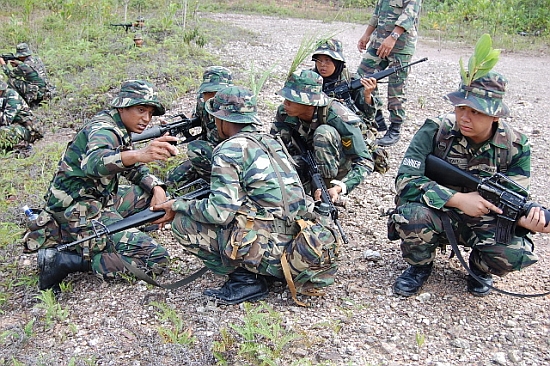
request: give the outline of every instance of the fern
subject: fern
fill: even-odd
[[[475,47],[474,53],[470,58],[468,64],[468,70],[465,69],[462,58],[460,60],[460,71],[463,84],[469,87],[473,81],[482,77],[488,74],[496,64],[498,62],[500,54],[500,50],[494,49],[492,47],[492,41],[489,34],[484,34],[478,40]]]

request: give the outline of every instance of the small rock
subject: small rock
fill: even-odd
[[[507,364],[505,352],[498,352],[493,355],[492,360],[493,361],[499,365],[505,365]]]

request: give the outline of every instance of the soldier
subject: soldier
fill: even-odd
[[[509,115],[508,107],[503,102],[507,81],[503,76],[495,72],[491,72],[485,76],[474,80],[469,85],[461,84],[458,91],[448,94],[446,99],[454,105],[454,112],[434,119],[427,119],[412,139],[399,169],[396,181],[396,212],[390,216],[388,236],[392,239],[401,239],[402,256],[410,266],[393,284],[394,293],[404,296],[410,296],[418,292],[431,273],[437,247],[446,243],[446,235],[442,223],[441,213],[448,213],[459,244],[472,248],[469,258],[469,268],[484,282],[480,282],[468,275],[467,290],[475,296],[484,296],[490,293],[493,282],[491,274],[503,276],[513,271],[519,271],[537,261],[529,231],[550,232],[550,226],[545,228],[545,218],[540,208],[531,209],[527,217],[522,217],[511,241],[505,244],[496,243],[495,238],[497,215],[503,213],[498,207],[481,197],[477,191],[470,191],[462,187],[449,187],[440,185],[424,175],[427,154],[434,154],[477,176],[484,177],[500,172],[524,187],[529,187],[530,167],[530,146],[526,136],[515,130],[499,119]]]
[[[165,109],[158,99],[156,91],[151,83],[141,80],[130,80],[123,83],[118,94],[111,102],[112,109],[100,112],[78,132],[64,153],[46,196],[46,210],[59,222],[63,236],[58,242],[68,243],[92,234],[95,225],[109,225],[158,203],[167,201],[163,182],[151,174],[145,163],[169,158],[177,153],[177,148],[169,143],[178,140],[171,136],[163,136],[154,140],[147,146],[138,150],[132,150],[130,133],[142,133],[154,116],[164,115]],[[98,240],[86,242],[67,251],[58,252],[55,248],[43,248],[38,250],[39,286],[41,290],[52,288],[59,289],[59,284],[69,273],[91,270],[103,279],[113,278],[118,274],[126,271],[124,262],[160,274],[168,264],[169,258],[167,251],[144,233],[136,229],[129,229]],[[132,185],[119,186],[119,176],[124,176]]]
[[[229,279],[220,289],[207,289],[203,294],[216,298],[221,304],[236,304],[246,301],[254,301],[266,297],[269,291],[265,276],[283,278],[280,262],[281,251],[297,232],[295,227],[288,224],[296,217],[306,211],[305,194],[298,176],[283,147],[271,135],[258,133],[261,122],[256,115],[256,100],[248,90],[234,86],[222,89],[211,99],[206,102],[205,109],[214,119],[221,142],[214,150],[210,183],[211,194],[206,198],[194,201],[173,200],[155,207],[175,212],[172,228],[173,234],[186,250],[203,260],[205,265],[215,273],[221,275],[228,275]],[[260,243],[247,237],[241,239],[234,229],[247,221],[255,228],[258,222],[266,222],[265,231],[256,232],[264,240]]]
[[[196,107],[194,112],[192,118],[200,118],[203,135],[200,140],[193,141],[188,144],[187,149],[189,159],[171,171],[168,175],[166,182],[169,188],[175,189],[200,177],[208,181],[210,177],[212,150],[220,141],[214,121],[205,110],[205,103],[213,97],[219,90],[229,86],[233,86],[231,71],[227,68],[220,66],[210,66],[203,72],[203,80],[198,90],[197,95]]]
[[[12,151],[16,152],[19,156],[24,157],[29,156],[32,150],[32,142],[42,138],[42,134],[34,125],[35,116],[29,108],[27,104],[17,92],[9,87],[4,81],[0,80],[0,148],[3,152]]]
[[[140,48],[143,46],[144,42],[143,36],[141,34],[137,33],[136,33],[133,38],[134,43],[134,47]]]
[[[17,44],[15,56],[19,60],[10,60],[11,70],[7,65],[4,59],[0,57],[0,63],[4,72],[8,77],[8,85],[22,96],[30,107],[38,106],[43,99],[48,99],[52,97],[54,93],[54,87],[49,83],[45,66],[39,57],[33,55],[26,43]]]
[[[330,97],[340,98],[333,93],[335,88],[342,84],[349,84],[358,77],[347,70],[343,51],[342,42],[336,39],[330,39],[321,43],[312,55],[312,59],[315,63],[314,71],[323,76],[323,91]],[[375,113],[380,110],[382,103],[378,97],[373,97],[372,92],[376,89],[377,83],[376,79],[372,78],[361,78],[362,88],[350,91],[350,99],[351,105],[346,104],[346,106],[363,117],[363,134],[370,140],[374,140],[377,130],[381,131],[386,130],[384,119],[375,121]],[[380,122],[380,127],[376,124]]]
[[[358,68],[357,73],[362,76],[369,75],[397,64],[405,65],[409,63],[415,51],[417,39],[418,22],[421,6],[421,0],[404,0],[400,1],[378,0],[374,12],[364,33],[358,42],[357,48],[361,52],[366,51]],[[409,73],[408,68],[389,76],[388,89],[388,105],[390,125],[384,137],[376,142],[381,146],[389,146],[397,143],[400,138],[401,127],[406,118],[406,113],[402,103],[406,101],[404,94],[405,83]]]
[[[291,74],[286,81],[283,88],[276,93],[286,98],[284,103],[278,108],[274,124],[271,129],[271,134],[280,134],[283,141],[291,149],[291,153],[300,153],[292,148],[292,131],[297,131],[306,143],[308,149],[312,149],[321,174],[325,181],[330,195],[334,203],[338,201],[340,195],[346,195],[363,181],[365,177],[373,172],[374,165],[372,157],[367,148],[361,133],[361,121],[359,117],[337,100],[329,98],[322,90],[323,78],[312,70],[298,70]],[[311,192],[317,201],[320,197],[321,191]]]

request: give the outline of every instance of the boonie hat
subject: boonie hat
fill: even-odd
[[[203,81],[199,88],[198,93],[211,92],[216,92],[220,90],[229,86],[233,86],[232,77],[232,73],[228,68],[220,66],[212,66],[207,68],[203,74]]]
[[[165,108],[158,99],[156,88],[149,82],[142,80],[128,80],[122,84],[120,91],[116,97],[111,101],[111,106],[115,108],[123,108],[138,105],[150,105],[155,107],[153,115],[157,116],[165,114]]]
[[[283,88],[275,93],[290,101],[301,104],[315,106],[325,106],[328,104],[329,100],[328,96],[322,91],[323,79],[319,74],[311,70],[295,70],[287,79]]]
[[[236,86],[231,86],[219,90],[214,97],[205,102],[205,110],[210,114],[220,119],[234,123],[245,124],[259,124],[260,122],[256,115],[257,113],[256,97],[247,89]]]
[[[343,49],[342,42],[336,39],[329,39],[319,45],[315,52],[313,53],[312,60],[315,60],[315,55],[326,55],[330,57],[335,60],[345,62],[345,59],[343,55]]]
[[[31,52],[27,43],[19,43],[16,47],[16,52],[15,57],[26,57],[32,55],[32,52]]]
[[[478,111],[490,116],[497,117],[508,117],[510,112],[508,107],[504,104],[503,99],[505,92],[507,81],[503,76],[498,73],[491,71],[486,75],[471,82],[470,87],[461,83],[458,91],[451,93],[443,97],[455,106],[467,106]]]
[[[141,34],[137,33],[135,34],[133,39],[136,40],[143,40],[143,38]]]

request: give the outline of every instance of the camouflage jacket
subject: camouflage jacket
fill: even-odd
[[[45,73],[45,69],[41,61],[37,59],[33,58],[33,56],[28,56],[24,62],[20,62],[16,67],[11,69],[6,65],[3,66],[3,71],[9,78],[22,80],[30,84],[35,85],[39,88],[40,91],[44,92],[46,88],[47,82]]]
[[[362,135],[361,128],[361,121],[359,117],[341,103],[335,100],[331,100],[328,107],[317,107],[312,122],[307,122],[303,121],[296,117],[292,117],[287,115],[282,104],[278,109],[275,121],[272,126],[271,131],[272,134],[280,134],[283,141],[287,146],[291,146],[292,142],[291,136],[293,130],[297,130],[308,144],[308,148],[312,148],[311,143],[314,130],[309,127],[318,122],[319,115],[321,108],[329,108],[326,112],[326,119],[325,123],[333,127],[337,130],[341,137],[345,153],[351,163],[351,168],[342,180],[346,187],[348,193],[362,182],[368,174],[372,173],[374,169],[374,164],[372,156],[368,150]]]
[[[10,125],[14,123],[25,125],[28,121],[32,122],[34,118],[34,115],[23,98],[14,90],[10,88],[7,88],[0,97],[0,126]]]
[[[200,92],[197,96],[196,110],[195,108],[194,116],[201,118],[201,123],[202,129],[206,134],[206,140],[216,146],[220,141],[215,121],[206,111],[204,107],[205,103],[202,92],[201,94]]]
[[[383,41],[389,36],[396,26],[398,26],[406,30],[396,42],[392,52],[393,53],[413,55],[415,51],[418,36],[417,32],[418,28],[418,21],[421,8],[422,0],[378,0],[373,15],[368,24],[375,28],[370,41],[370,48],[378,49]]]
[[[255,206],[260,214],[264,210],[281,219],[285,219],[285,212],[290,217],[306,211],[305,193],[297,173],[280,143],[275,140],[272,136],[258,133],[254,125],[247,125],[237,134],[219,144],[213,152],[210,193],[208,197],[200,200],[192,201],[176,200],[172,206],[173,210],[182,213],[198,222],[221,225],[227,225],[232,221],[236,213],[243,204]],[[269,146],[275,151],[284,164],[284,168],[272,163],[264,148],[259,146],[253,139],[247,137],[247,133],[251,134],[262,143]],[[283,189],[286,193],[288,207],[285,211],[283,204]],[[275,169],[280,173],[284,186],[280,185]]]
[[[427,119],[424,124],[417,132],[411,141],[400,166],[396,179],[397,205],[401,205],[407,202],[421,202],[434,209],[441,209],[452,196],[458,191],[467,192],[459,187],[447,187],[440,185],[424,176],[425,168],[424,162],[428,154],[434,153],[438,147],[435,143],[437,133],[442,123],[452,124],[452,142],[446,160],[452,164],[479,177],[488,177],[498,172],[500,164],[498,149],[509,149],[510,145],[512,151],[507,151],[511,156],[510,163],[505,174],[523,187],[528,188],[530,179],[530,145],[526,136],[513,130],[505,122],[499,121],[496,131],[492,138],[480,145],[469,142],[460,132],[455,123],[455,113],[432,119]],[[513,139],[510,144],[509,138]]]
[[[49,194],[45,197],[48,210],[54,212],[62,211],[76,201],[95,199],[106,205],[112,204],[113,195],[117,193],[119,176],[123,176],[130,182],[141,187],[147,192],[151,192],[154,186],[163,184],[160,180],[151,174],[146,166],[142,164],[138,164],[128,167],[122,165],[121,152],[132,148],[131,139],[116,109],[112,109],[108,111],[102,111],[92,118],[76,135],[65,151],[58,165],[57,171],[50,185]]]

